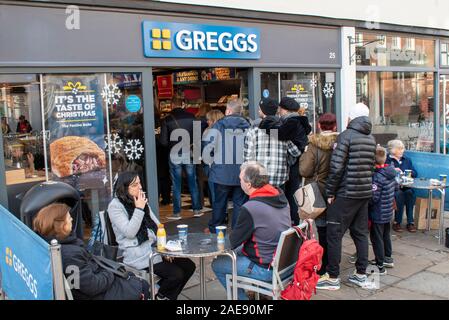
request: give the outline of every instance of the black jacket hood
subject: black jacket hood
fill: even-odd
[[[371,121],[368,116],[367,118],[366,116],[361,116],[363,117],[358,117],[350,121],[349,126],[348,124],[348,129],[352,129],[357,131],[363,134],[367,135],[371,134],[372,129],[372,125]]]

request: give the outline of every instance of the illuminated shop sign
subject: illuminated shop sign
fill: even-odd
[[[172,23],[145,21],[142,24],[143,44],[145,57],[153,58],[157,57],[166,58],[200,58],[223,59],[260,59],[260,33],[258,28],[246,28],[231,26],[224,26]]]

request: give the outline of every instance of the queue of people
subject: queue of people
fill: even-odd
[[[385,268],[393,267],[390,222],[394,215],[393,231],[401,231],[402,211],[407,206],[407,230],[415,232],[409,208],[414,206],[414,195],[411,189],[399,188],[396,181],[397,172],[412,170],[412,176],[418,176],[410,160],[404,156],[404,146],[399,140],[389,141],[388,150],[376,145],[371,129],[368,106],[360,103],[350,108],[347,129],[338,134],[336,116],[329,113],[320,116],[317,123],[318,133],[312,134],[307,118],[298,114],[299,106],[293,98],[283,98],[280,103],[270,99],[263,99],[259,106],[260,122],[252,123],[242,116],[243,103],[239,100],[229,100],[225,115],[217,110],[206,112],[204,118],[208,125],[202,127],[202,154],[209,154],[213,160],[202,159],[198,169],[190,160],[190,147],[178,149],[175,154],[182,163],[169,162],[174,202],[172,219],[179,220],[181,208],[181,184],[182,170],[186,171],[195,218],[202,215],[202,207],[198,190],[197,169],[208,178],[208,193],[213,209],[211,218],[204,232],[214,234],[216,226],[228,224],[228,199],[233,201],[230,238],[231,247],[237,251],[237,274],[263,281],[272,281],[272,271],[270,267],[281,233],[300,222],[301,211],[294,199],[294,193],[300,186],[316,181],[323,196],[328,204],[327,209],[315,219],[320,243],[324,250],[317,288],[324,290],[340,290],[340,268],[343,236],[348,229],[356,247],[354,258],[355,270],[348,281],[363,288],[367,280],[366,271],[369,263],[377,265],[380,275],[386,274]],[[150,208],[138,174],[134,172],[122,172],[114,183],[114,196],[108,207],[108,213],[119,247],[123,252],[124,263],[136,269],[149,271],[149,259],[155,241],[159,220]],[[84,282],[76,298],[104,299],[121,296],[115,287],[121,280],[101,268],[92,256],[84,249],[82,241],[73,237],[67,207],[58,204],[44,208],[34,221],[35,230],[46,239],[55,236],[63,245],[63,265],[75,264],[83,268]],[[175,300],[194,272],[196,266],[191,260],[178,258],[171,259],[159,258],[154,267],[154,273],[160,277],[157,300]],[[192,138],[195,118],[182,110],[182,102],[177,102],[175,108],[162,125],[161,144],[173,147],[176,142],[168,141],[173,130],[185,128]],[[212,264],[212,268],[221,284],[226,287],[226,274],[230,274],[232,267],[229,259],[218,257]],[[146,298],[148,291],[146,284],[133,284],[138,298]],[[368,261],[369,239],[372,243],[375,256],[374,261]],[[226,138],[231,130],[234,143],[229,146]],[[239,289],[239,299],[248,299],[247,293]]]

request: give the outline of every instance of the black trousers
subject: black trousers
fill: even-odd
[[[351,235],[355,243],[357,254],[356,269],[359,274],[365,274],[368,263],[368,236],[369,232],[368,227],[368,207],[369,199],[353,199],[337,197],[333,204],[327,210],[327,232],[328,262],[327,271],[332,278],[338,278],[340,273],[339,265],[341,261],[342,245],[342,239],[346,231],[350,229]]]
[[[290,206],[290,213],[293,226],[294,225],[299,225],[299,220],[298,207],[294,198],[294,193],[299,189],[300,185],[301,178],[299,172],[299,164],[297,159],[294,165],[290,166],[289,171],[289,180],[285,184],[285,194]]]
[[[323,253],[321,269],[317,272],[320,276],[325,274],[328,263],[328,254],[327,235],[327,227],[317,227],[318,234],[319,238],[319,243],[323,248]]]
[[[188,281],[193,274],[195,270],[195,264],[190,259],[184,258],[174,258],[173,262],[163,261],[154,265],[154,273],[161,278],[158,284],[160,287],[158,293],[166,297],[171,300],[176,300],[178,296],[181,292]]]
[[[370,236],[372,245],[375,256],[377,266],[383,266],[384,261],[386,257],[392,257],[392,245],[390,233],[391,233],[391,227],[390,223],[382,224],[378,224],[374,223],[371,225]]]

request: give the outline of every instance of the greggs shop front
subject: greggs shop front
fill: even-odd
[[[43,181],[64,181],[79,189],[83,199],[86,225],[98,211],[105,210],[112,196],[112,185],[117,173],[127,170],[138,170],[144,179],[151,206],[161,217],[170,210],[170,202],[160,206],[160,189],[167,188],[169,179],[165,174],[167,164],[166,153],[158,143],[161,121],[172,108],[173,99],[181,99],[187,111],[201,117],[205,109],[224,109],[228,100],[236,97],[243,100],[247,118],[257,118],[260,97],[270,97],[279,100],[281,96],[291,96],[297,100],[315,128],[317,117],[326,112],[339,113],[339,83],[341,64],[341,28],[246,20],[188,14],[169,15],[165,13],[136,10],[109,10],[91,7],[80,7],[79,28],[69,28],[65,6],[55,5],[4,4],[0,2],[0,30],[9,30],[0,34],[0,110],[2,121],[0,172],[0,202],[18,216],[21,196],[34,185]]]

